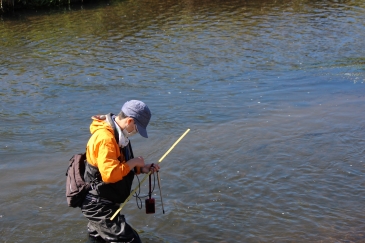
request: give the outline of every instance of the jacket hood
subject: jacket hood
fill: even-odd
[[[113,133],[113,129],[112,128],[107,121],[105,115],[96,115],[91,117],[92,121],[93,120],[90,126],[90,130],[91,134],[93,134],[98,130],[103,129],[107,129]]]

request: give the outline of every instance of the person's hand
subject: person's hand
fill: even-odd
[[[160,168],[159,164],[155,164],[153,163],[151,164],[147,164],[142,167],[141,168],[141,173],[145,173],[146,174],[150,172],[148,171],[151,171],[153,175],[154,172],[158,172],[160,169]]]
[[[137,166],[142,168],[146,165],[145,164],[143,157],[139,156],[141,157],[137,157],[132,159],[127,162],[127,163],[130,167],[132,169]]]

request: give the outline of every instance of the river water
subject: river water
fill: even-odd
[[[133,137],[134,154],[145,157],[146,162],[156,162],[186,129],[192,129],[161,163],[161,189],[166,213],[162,214],[159,191],[157,185],[153,195],[156,200],[156,214],[148,215],[138,208],[135,199],[131,200],[123,210],[128,222],[138,230],[144,242],[365,242],[365,150],[365,71],[365,3],[359,0],[328,1],[312,0],[282,1],[194,0],[170,1],[130,0],[71,7],[61,10],[3,16],[0,23],[0,159],[0,242],[87,242],[86,221],[79,210],[67,207],[65,196],[65,172],[71,155],[83,151],[89,136],[90,117],[95,114],[118,113],[124,102],[131,99],[139,99],[147,103],[153,114],[148,130],[150,138]],[[141,195],[147,194],[147,184],[143,182]]]

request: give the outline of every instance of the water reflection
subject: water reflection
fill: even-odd
[[[39,14],[22,14],[15,19],[4,18],[0,27],[0,74],[1,88],[0,127],[1,183],[5,189],[1,193],[0,239],[4,241],[62,242],[86,241],[86,222],[79,211],[67,208],[64,198],[64,179],[65,165],[72,154],[83,149],[88,136],[89,116],[118,111],[126,99],[143,99],[153,112],[148,141],[137,138],[133,141],[136,152],[155,162],[184,130],[192,129],[186,138],[164,162],[161,174],[166,214],[145,215],[132,201],[125,209],[127,220],[141,232],[144,242],[332,242],[337,241],[362,242],[364,227],[362,186],[364,182],[363,144],[364,60],[362,44],[364,37],[364,3],[359,1],[147,1],[114,1],[107,5],[75,7],[71,10]]]

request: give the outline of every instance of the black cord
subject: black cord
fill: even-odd
[[[132,196],[136,198],[136,203],[138,208],[141,209],[142,209],[142,201],[140,197],[139,198],[140,190],[140,181],[138,176],[136,176],[138,180],[138,194],[136,190],[135,195]]]
[[[136,198],[136,203],[138,208],[141,209],[142,209],[143,205],[142,198],[144,198],[149,197],[148,193],[146,196],[139,196],[140,194],[140,185],[141,187],[140,181],[138,176],[136,176],[138,181],[138,194],[136,190],[135,195],[132,196]],[[151,196],[155,188],[155,182],[156,178],[155,174],[153,174],[153,178],[154,178],[153,182],[153,186],[151,192]]]

